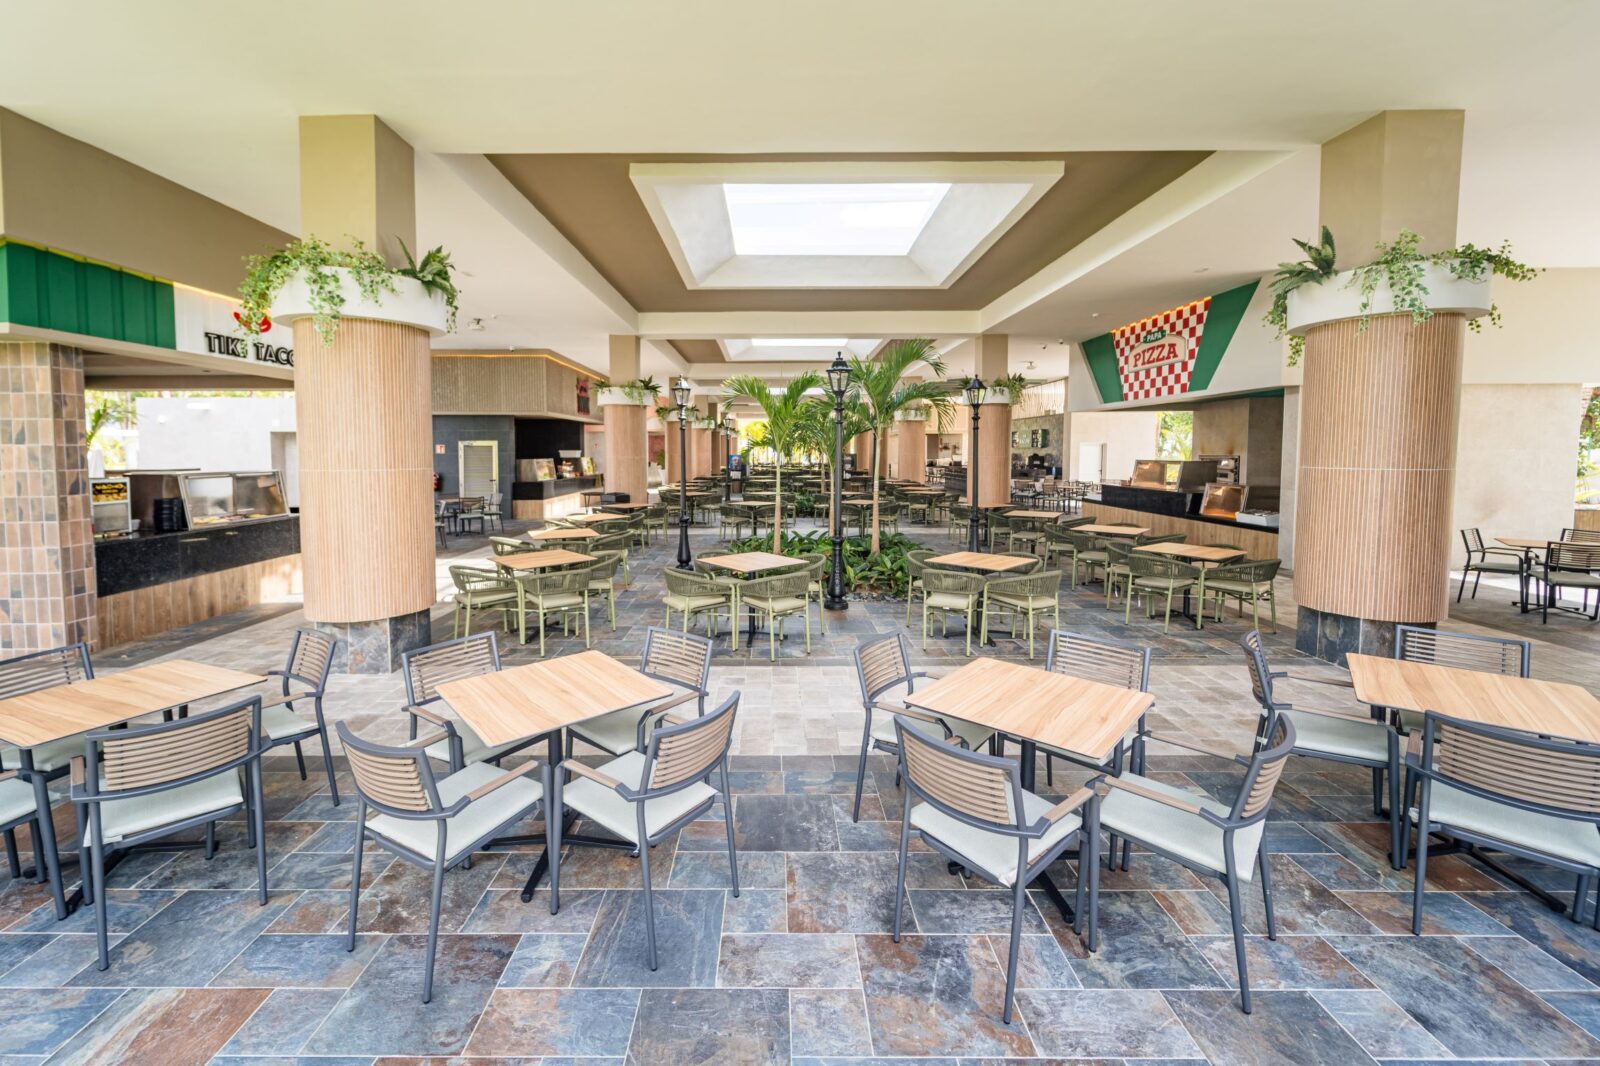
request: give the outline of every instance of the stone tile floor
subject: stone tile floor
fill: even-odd
[[[1431,862],[1426,935],[1408,935],[1410,875],[1388,869],[1364,771],[1296,759],[1279,791],[1268,835],[1281,937],[1266,942],[1256,890],[1248,890],[1255,1014],[1239,1013],[1222,887],[1147,854],[1102,880],[1102,950],[1090,957],[1042,899],[1028,912],[1016,1022],[1000,1024],[1008,897],[920,852],[910,867],[906,938],[889,939],[901,798],[888,760],[874,757],[859,823],[849,817],[862,716],[848,652],[861,637],[902,628],[904,603],[855,603],[806,654],[795,631],[775,664],[720,645],[712,676],[717,693],[742,692],[733,785],[743,893],[729,894],[720,810],[663,846],[653,864],[662,961],[654,974],[644,966],[638,864],[620,853],[573,850],[564,860],[564,906],[552,917],[545,898],[524,906],[516,892],[535,858],[533,849],[487,852],[448,876],[435,1001],[418,1002],[428,877],[368,850],[355,951],[344,946],[354,805],[332,806],[320,775],[301,781],[287,756],[268,761],[269,904],[256,904],[253,860],[235,823],[211,862],[194,852],[136,854],[111,875],[112,968],[96,971],[90,914],[57,923],[40,886],[13,880],[0,889],[0,1063],[291,1063],[754,1064],[1243,1063],[1600,1062],[1600,934],[1568,922],[1490,873],[1458,857]],[[1188,622],[1123,624],[1095,586],[1062,595],[1064,627],[1153,644],[1157,729],[1233,750],[1248,745],[1256,713],[1235,641],[1247,627],[1232,615],[1198,633]],[[177,654],[255,670],[279,664],[299,611],[271,604],[97,656],[101,671]],[[1534,674],[1600,687],[1600,632],[1567,615],[1544,627],[1506,606],[1507,589],[1486,587],[1450,624],[1534,639]],[[672,560],[670,544],[634,553],[632,585],[619,594],[617,631],[597,624],[595,647],[635,659],[646,626],[660,622],[660,568]],[[327,710],[380,739],[402,736],[400,678],[337,676]],[[1152,749],[1152,771],[1163,780],[1230,797],[1238,776],[1224,761]],[[1292,582],[1281,581],[1283,633],[1266,637],[1277,663],[1292,658]],[[953,632],[916,656],[932,668],[960,665],[963,645]],[[482,540],[456,541],[440,565],[486,556]],[[1310,685],[1296,700],[1326,707],[1338,692]],[[532,660],[535,650],[502,641],[507,664]],[[1026,648],[1001,636],[991,654],[1025,658]],[[1540,885],[1566,888],[1551,872],[1518,863]],[[1067,790],[1080,776],[1058,768],[1053,791]],[[932,547],[951,544],[940,532],[911,530]],[[449,607],[439,607],[434,633],[449,636]],[[556,639],[550,654],[573,651],[582,641]],[[1064,861],[1056,879],[1070,887],[1077,871]],[[1328,669],[1301,658],[1297,672]]]

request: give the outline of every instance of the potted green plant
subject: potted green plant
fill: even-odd
[[[595,384],[594,390],[599,406],[605,406],[622,404],[646,407],[654,406],[654,402],[661,392],[661,386],[651,377],[645,377],[625,382],[614,383],[606,381]]]
[[[239,291],[241,307],[236,317],[247,336],[261,333],[274,318],[282,322],[310,316],[323,343],[332,343],[340,318],[347,317],[397,322],[440,333],[454,330],[459,297],[448,252],[438,246],[416,260],[402,242],[408,265],[395,269],[353,237],[351,250],[336,249],[314,236],[306,236],[271,254],[246,258],[247,271]]]

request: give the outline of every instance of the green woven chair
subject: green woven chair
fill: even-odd
[[[719,582],[705,573],[689,572],[668,568],[664,572],[667,591],[663,599],[666,610],[665,626],[670,629],[672,615],[675,610],[682,615],[681,628],[686,634],[696,616],[706,616],[708,635],[715,637],[715,619],[719,614],[728,617],[732,633],[733,645],[736,651],[738,635],[734,605],[735,590],[731,583]]]
[[[1065,536],[1070,546],[1071,562],[1069,587],[1075,588],[1078,582],[1079,569],[1083,568],[1085,583],[1092,581],[1095,568],[1103,568],[1108,564],[1109,557],[1101,539],[1092,535],[1068,530]]]
[[[1154,596],[1164,596],[1165,604],[1163,633],[1169,632],[1173,596],[1191,589],[1199,588],[1197,599],[1202,608],[1196,612],[1196,628],[1203,628],[1204,576],[1201,570],[1179,560],[1149,553],[1131,552],[1127,560],[1129,571],[1129,587],[1125,602],[1125,623],[1131,622],[1131,605],[1136,594],[1142,596],[1145,602],[1147,617],[1153,616]]]
[[[820,553],[803,553],[795,557],[806,563],[806,573],[809,579],[808,590],[809,597],[816,602],[819,621],[819,635],[826,636],[826,616],[823,607],[823,602],[826,597],[826,590],[830,560],[828,556]]]
[[[1236,562],[1217,567],[1204,573],[1204,593],[1216,597],[1216,619],[1220,621],[1225,601],[1231,598],[1238,601],[1239,615],[1242,619],[1244,606],[1248,602],[1252,609],[1252,628],[1260,630],[1259,607],[1261,602],[1269,602],[1272,631],[1276,633],[1278,629],[1273,581],[1281,565],[1281,559]]]
[[[1128,563],[1128,557],[1132,554],[1134,545],[1122,540],[1108,540],[1105,544],[1107,561],[1104,572],[1105,596],[1105,608],[1110,611],[1114,593],[1120,588],[1125,598],[1131,573]]]
[[[969,524],[972,512],[970,506],[959,503],[952,503],[948,510],[948,517],[949,521],[948,532],[950,536],[957,537],[964,533]]]
[[[955,614],[962,616],[965,624],[966,654],[970,657],[972,653],[971,642],[975,618],[984,593],[985,583],[981,575],[927,566],[922,573],[923,598],[922,615],[922,649],[926,651],[930,615],[939,616],[941,623],[941,635],[947,635],[948,616]]]
[[[1043,560],[1033,553],[1026,551],[1009,551],[995,553],[1003,557],[1026,560],[1026,565],[1017,567],[1004,572],[997,576],[1011,577],[1035,574],[1043,570],[1044,566]]]
[[[453,636],[469,635],[473,611],[498,610],[502,616],[502,624],[506,623],[507,612],[514,608],[519,598],[514,581],[492,570],[464,565],[453,565],[448,569],[456,590],[452,623]]]
[[[1182,543],[1186,541],[1186,533],[1172,533],[1170,534],[1139,534],[1134,539],[1134,545],[1145,545],[1165,543]]]
[[[528,616],[533,615],[539,634],[539,656],[545,656],[548,620],[553,616],[561,620],[564,634],[570,636],[573,619],[581,618],[585,649],[590,646],[589,601],[590,566],[578,566],[540,573],[519,575],[516,581],[519,593],[516,608],[520,641],[525,644]]]
[[[913,602],[923,589],[922,578],[927,560],[940,553],[933,550],[925,549],[915,549],[907,552],[908,588],[905,624],[909,627]]]
[[[521,553],[531,550],[527,541],[499,536],[492,536],[488,538],[492,549],[496,556],[502,556]]]
[[[981,639],[987,642],[991,616],[1009,618],[1011,637],[1018,638],[1017,625],[1019,620],[1024,623],[1027,634],[1030,661],[1034,656],[1035,619],[1040,615],[1050,614],[1057,629],[1060,625],[1059,590],[1063,575],[1059,570],[1027,575],[998,577],[990,580],[984,586]]]
[[[626,523],[626,527],[630,536],[630,546],[646,547],[648,543],[647,531],[645,527],[646,519],[645,511],[640,510],[630,512]]]
[[[589,553],[599,561],[587,568],[589,572],[589,579],[586,589],[587,596],[605,599],[608,618],[612,632],[616,630],[616,600],[615,579],[618,571],[625,561],[625,553],[599,549],[592,549]]]
[[[1007,544],[1008,549],[1019,549],[1027,550],[1037,555],[1044,556],[1041,545],[1045,538],[1045,528],[1049,520],[1030,518],[1009,518],[1010,529]]]
[[[749,505],[734,503],[726,503],[719,509],[719,539],[738,539],[743,528],[747,526],[754,532],[754,519]]]
[[[665,502],[655,502],[643,511],[644,519],[643,524],[647,542],[652,531],[660,531],[664,539],[667,530],[668,506]]]
[[[806,649],[810,653],[809,607],[810,603],[809,587],[810,577],[805,570],[763,577],[740,583],[737,588],[737,604],[747,608],[756,616],[766,621],[769,639],[769,660],[776,661],[776,641],[782,634],[782,627],[786,618],[798,614],[804,617]]]
[[[632,540],[632,535],[630,531],[625,530],[620,532],[609,532],[588,540],[584,547],[585,553],[594,554],[603,552],[618,553],[621,558],[621,567],[624,585],[632,584],[629,572],[629,550]]]

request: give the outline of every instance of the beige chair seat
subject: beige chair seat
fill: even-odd
[[[263,734],[274,741],[317,729],[316,720],[301,717],[283,703],[262,709],[261,724]],[[308,696],[304,702],[312,702]]]
[[[1593,588],[1600,589],[1600,575],[1584,572],[1563,570],[1557,571],[1552,569],[1547,576],[1539,575],[1540,580],[1554,586],[1573,588]]]
[[[769,613],[783,614],[800,611],[805,607],[808,601],[802,597],[776,597],[746,596],[741,598],[742,604],[755,606]]]
[[[458,718],[452,723],[461,741],[463,765],[489,762],[502,756],[517,746],[521,741],[492,748],[486,745],[470,726]],[[446,763],[450,762],[449,740],[442,740],[426,747],[425,751],[430,758]],[[428,728],[428,723],[423,723],[424,728]]]
[[[682,595],[669,593],[662,598],[665,606],[675,611],[684,612],[696,611],[709,607],[728,604],[730,600],[728,595]]]
[[[455,602],[463,606],[471,606],[473,609],[516,602],[516,590],[491,590],[489,591],[459,592],[455,593]]]
[[[1195,579],[1184,577],[1136,577],[1134,581],[1135,588],[1146,589],[1153,589],[1165,591],[1181,591],[1196,584]]]
[[[1058,605],[1056,597],[998,592],[991,592],[989,598],[991,602],[1024,610],[1037,610],[1049,608]]]
[[[1436,780],[1430,787],[1429,822],[1455,827],[1535,851],[1600,868],[1600,832],[1591,824],[1525,810],[1469,793]],[[1414,823],[1419,820],[1419,810],[1413,806],[1409,815]]]
[[[970,750],[976,750],[994,735],[994,730],[971,722],[954,718],[945,718],[953,735],[961,738]],[[882,709],[877,709],[873,711],[871,733],[872,739],[898,746],[898,737],[894,726],[893,713]],[[931,730],[935,727],[928,723],[927,728]]]
[[[650,713],[659,703],[674,697],[665,697],[642,707],[623,708],[580,723],[569,728],[573,734],[615,755],[621,755],[636,750],[639,720]]]
[[[1470,563],[1470,569],[1488,572],[1507,573],[1520,573],[1522,568],[1520,561],[1508,559],[1496,559],[1492,557]]]
[[[81,734],[36,746],[31,749],[34,769],[39,772],[47,772],[66,767],[72,758],[84,755],[84,740]],[[21,753],[17,747],[0,748],[0,764],[9,770],[21,767]]]
[[[587,778],[578,777],[563,787],[561,795],[564,806],[595,822],[622,839],[638,844],[637,803],[626,800],[613,790]],[[701,780],[670,794],[645,801],[645,827],[647,835],[652,836],[718,794]],[[646,754],[631,750],[597,769],[631,788],[638,788],[645,766]]]
[[[943,592],[935,592],[925,596],[926,605],[930,608],[966,611],[973,609],[976,603],[976,597],[957,593]]]
[[[978,867],[995,875],[1003,884],[1013,884],[1017,875],[1018,838],[967,824],[926,803],[919,803],[911,808],[910,824],[937,840]],[[1044,836],[1028,841],[1028,860],[1030,864],[1079,828],[1082,819],[1075,812],[1062,818],[1047,830]],[[1030,825],[1052,807],[1050,802],[1025,790],[1022,794],[1025,815]]]
[[[1389,752],[1388,741],[1389,730],[1385,724],[1375,720],[1369,723],[1324,715],[1287,711],[1282,712],[1295,726],[1295,750],[1332,754],[1368,760],[1387,761]]]
[[[578,608],[583,607],[586,601],[586,594],[582,592],[563,592],[544,596],[538,599],[530,597],[527,605],[534,610],[546,612],[568,608]]]
[[[0,824],[5,824],[34,814],[37,808],[32,784],[16,778],[0,781]]]
[[[103,843],[111,844],[148,830],[242,805],[243,794],[240,776],[236,771],[217,774],[187,785],[150,795],[107,800],[100,804]]]
[[[1100,823],[1103,830],[1129,836],[1214,871],[1223,872],[1226,868],[1223,846],[1223,830],[1194,815],[1122,790],[1113,789],[1101,801]],[[1223,818],[1230,813],[1231,808],[1207,796],[1134,774],[1124,774],[1123,779],[1147,789],[1199,806]],[[1236,831],[1233,843],[1237,874],[1242,881],[1252,881],[1255,870],[1255,860],[1265,820]]]
[[[1272,589],[1272,582],[1256,582],[1228,579],[1207,579],[1205,585],[1206,591],[1213,591],[1224,592],[1235,595],[1259,595]]]
[[[492,793],[473,802],[457,814],[444,818],[446,837],[446,859],[448,863],[493,831],[517,810],[527,808],[539,802],[543,796],[542,784],[535,778],[525,776],[513,779]],[[374,833],[422,857],[431,858],[437,850],[437,821],[432,819],[405,819],[379,813],[368,820],[367,827]],[[462,770],[435,781],[441,805],[449,806],[471,791],[498,777],[503,771],[486,763],[467,764]]]

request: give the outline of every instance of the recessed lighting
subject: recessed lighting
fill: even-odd
[[[1100,317],[1100,312],[1091,312],[1091,318],[1096,318]]]
[[[947,183],[858,182],[854,183],[726,183],[722,185],[736,255],[839,256],[906,256],[951,186]]]

